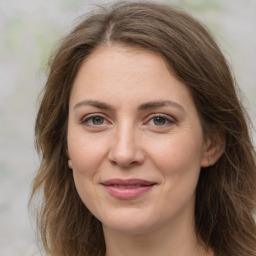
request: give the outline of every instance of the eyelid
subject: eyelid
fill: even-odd
[[[84,116],[83,117],[80,122],[82,124],[87,124],[89,126],[100,126],[98,127],[105,125],[107,123],[112,123],[107,119],[109,118],[105,116],[107,115],[100,113],[90,113],[92,114],[88,114]],[[105,123],[101,125],[97,125],[89,124],[86,122],[94,117],[102,117],[106,123]]]
[[[106,125],[111,124],[111,121],[108,120],[110,119],[106,114],[100,113],[90,113],[92,114],[87,114],[81,118],[81,119],[80,123],[88,126],[95,127],[100,127]],[[177,121],[174,117],[169,115],[170,114],[157,113],[153,113],[155,114],[151,114],[146,117],[146,121],[142,123],[144,124],[142,125],[148,125],[148,123],[152,120],[157,117],[161,117],[165,119],[167,123],[166,124],[157,126],[158,125],[151,125],[157,127],[160,129],[167,126],[172,124],[177,123]],[[104,119],[104,123],[99,125],[89,124],[88,121],[89,120],[94,117],[101,117]]]
[[[173,117],[169,115],[160,113],[156,113],[154,114],[149,114],[151,115],[147,116],[147,119],[145,123],[147,124],[148,123],[152,120],[157,117],[161,117],[165,119],[166,119],[167,123],[167,124],[160,126],[159,125],[158,128],[165,127],[171,124],[176,123],[177,123],[177,120]],[[157,125],[155,125],[156,126],[157,128]]]

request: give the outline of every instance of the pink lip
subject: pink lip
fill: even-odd
[[[138,179],[130,179],[126,180],[120,179],[111,179],[101,183],[105,188],[110,195],[118,199],[126,200],[133,199],[137,198],[143,194],[151,190],[154,185],[156,185],[156,183],[150,181]]]

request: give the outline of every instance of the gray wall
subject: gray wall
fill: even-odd
[[[91,10],[95,3],[106,3],[110,1],[50,0],[0,0],[0,137],[0,255],[4,256],[21,255],[37,255],[37,250],[35,246],[35,238],[27,211],[27,205],[31,181],[39,162],[33,146],[33,132],[36,110],[38,106],[37,98],[45,80],[45,67],[52,48],[60,37],[69,31],[73,22],[80,15]],[[256,66],[255,62],[256,52],[256,0],[178,0],[174,1],[167,0],[155,2],[167,2],[179,5],[197,17],[207,25],[214,34],[235,73],[238,82],[245,96],[244,101],[255,124],[256,120]]]

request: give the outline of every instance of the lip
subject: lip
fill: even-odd
[[[151,181],[139,179],[111,179],[101,183],[110,195],[118,199],[124,200],[128,200],[135,199],[150,191],[156,183]]]

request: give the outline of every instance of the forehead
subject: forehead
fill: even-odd
[[[121,73],[121,74],[125,74],[136,75],[136,78],[143,76],[145,73],[155,75],[162,73],[170,72],[170,69],[167,64],[165,60],[158,54],[154,52],[149,50],[136,47],[132,47],[121,45],[113,45],[115,46],[100,47],[95,50],[84,60],[83,64],[78,73],[77,78],[79,75],[79,73],[86,73],[91,78],[90,74],[93,70],[93,76],[96,70],[102,75],[113,74],[117,75]]]
[[[191,96],[186,86],[182,83],[171,73],[164,59],[159,55],[151,51],[135,48],[119,46],[112,46],[110,47],[102,47],[95,50],[83,63],[77,74],[72,90],[71,97],[71,101],[80,99],[84,97],[89,97],[96,98],[100,100],[111,100],[119,98],[121,100],[135,99],[156,101],[157,100],[167,100],[188,101],[193,104]]]

